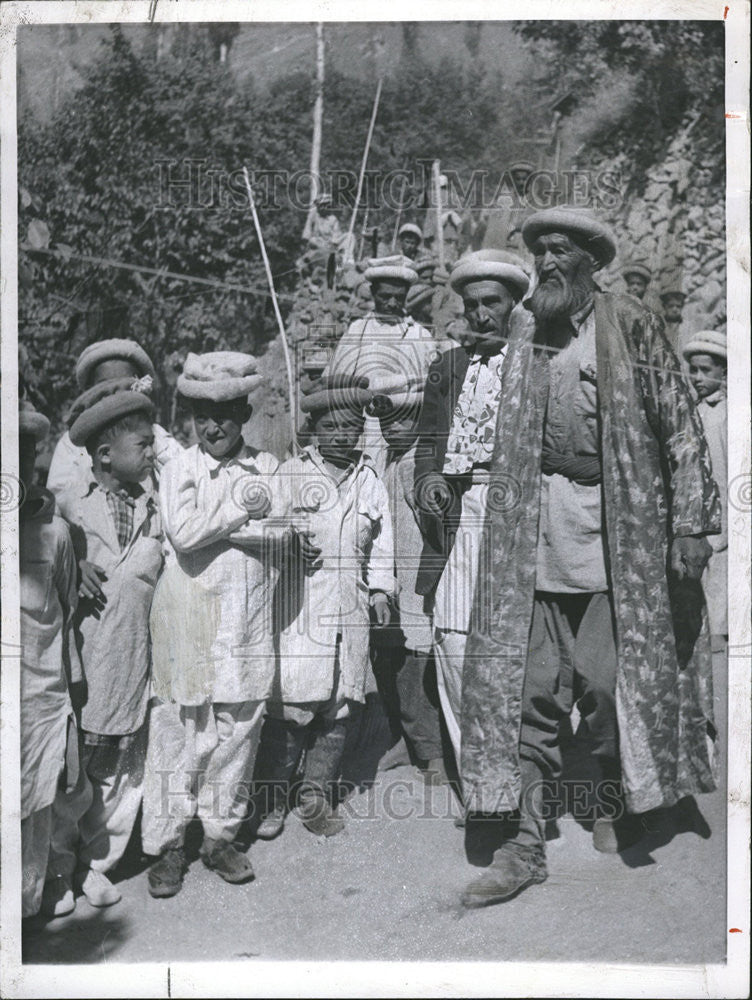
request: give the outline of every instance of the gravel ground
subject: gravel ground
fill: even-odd
[[[316,838],[292,815],[279,839],[250,847],[257,880],[244,886],[230,886],[194,859],[178,897],[154,901],[148,894],[145,864],[134,850],[121,869],[122,902],[106,910],[95,910],[82,898],[71,916],[25,929],[24,960],[31,963],[79,963],[253,959],[598,961],[668,963],[721,962],[725,957],[725,815],[723,791],[700,797],[693,827],[669,813],[642,842],[619,855],[602,855],[593,851],[590,834],[568,814],[549,825],[548,880],[503,905],[466,913],[459,905],[459,892],[477,872],[466,857],[463,831],[453,824],[458,809],[448,786],[426,787],[416,769],[406,765],[378,775],[373,786],[355,795],[343,806],[347,830],[328,841]]]

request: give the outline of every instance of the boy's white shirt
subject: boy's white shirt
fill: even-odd
[[[274,654],[272,628],[272,598],[277,576],[277,557],[267,542],[277,534],[267,519],[250,520],[243,501],[260,486],[269,497],[275,494],[274,474],[280,464],[272,454],[245,447],[232,459],[216,460],[195,444],[167,463],[160,478],[159,497],[167,543],[166,567],[155,594],[151,616],[155,695],[193,706],[207,701],[235,703],[266,698],[271,690],[274,672]]]
[[[336,480],[327,468],[314,444],[281,466],[277,475],[284,500],[283,515],[311,533],[312,543],[319,548],[321,567],[306,575],[299,560],[287,562],[278,588],[284,607],[280,621],[280,668],[274,696],[288,702],[326,701],[334,690],[338,633],[342,635],[338,658],[345,697],[363,701],[368,662],[369,636],[369,591],[396,592],[392,523],[387,492],[367,456],[362,456]]]

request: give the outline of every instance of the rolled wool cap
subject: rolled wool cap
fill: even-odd
[[[433,296],[435,290],[433,286],[420,283],[412,286],[409,290],[406,299],[405,305],[408,311],[409,311],[430,300]]]
[[[646,282],[650,282],[652,279],[652,273],[645,263],[634,261],[630,261],[622,267],[621,272],[622,276],[626,279],[631,275],[637,275],[643,278]]]
[[[217,351],[200,355],[188,353],[182,372],[177,381],[177,390],[185,398],[222,402],[245,398],[263,382],[263,377],[258,373],[256,359],[252,356],[241,352]]]
[[[323,412],[335,410],[346,410],[361,413],[372,397],[372,392],[363,386],[364,379],[352,378],[345,375],[323,376],[309,384],[308,392],[303,395],[300,404],[301,412],[306,413]]]
[[[35,441],[41,441],[49,434],[50,424],[49,419],[36,410],[31,402],[27,400],[21,400],[19,404],[18,431],[19,435],[27,435],[33,437]]]
[[[369,259],[365,274],[366,280],[371,283],[381,280],[393,280],[402,282],[408,285],[414,284],[418,279],[418,274],[414,269],[412,260],[401,255],[393,255],[389,257]]]
[[[670,298],[676,298],[680,299],[682,303],[686,300],[686,294],[680,290],[676,289],[672,290],[668,290],[661,293],[659,297],[661,302],[665,304],[665,301]]]
[[[398,237],[411,232],[421,240],[423,239],[423,233],[419,226],[409,222],[402,225],[399,230]]]
[[[109,424],[129,414],[141,412],[151,420],[153,413],[153,405],[151,399],[142,391],[133,387],[139,384],[132,379],[112,379],[99,383],[82,393],[74,403],[70,412],[68,421],[70,441],[77,447],[83,447],[91,437]]]
[[[549,233],[558,232],[570,235],[596,258],[600,267],[607,266],[616,256],[616,240],[611,230],[588,209],[562,206],[547,209],[534,213],[522,225],[522,236],[526,245],[531,251],[539,236]]]
[[[499,281],[510,287],[515,298],[521,299],[528,289],[529,278],[522,266],[522,262],[516,255],[490,248],[469,254],[458,261],[450,275],[450,284],[453,290],[459,294],[464,286],[471,281],[492,280]]]
[[[705,353],[727,358],[727,338],[725,333],[718,331],[701,331],[694,334],[691,340],[683,349],[682,353],[685,359],[688,359],[691,355]]]
[[[132,340],[115,338],[96,342],[87,346],[82,352],[78,359],[75,369],[75,377],[78,388],[83,391],[88,385],[91,374],[96,367],[103,362],[113,360],[127,360],[132,362],[141,376],[148,375],[155,377],[154,365],[148,355],[140,345]]]

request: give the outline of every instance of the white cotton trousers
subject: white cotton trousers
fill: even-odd
[[[49,867],[51,876],[60,875],[70,877],[76,869],[109,872],[123,856],[133,830],[141,803],[146,749],[147,726],[143,725],[126,747],[84,745],[81,752],[81,765],[78,782],[72,792],[58,795],[53,803],[52,838]]]
[[[246,814],[251,780],[266,701],[248,701],[241,703],[208,703],[198,706],[184,706],[171,702],[156,702],[152,705],[144,790],[142,841],[145,854],[159,855],[169,848],[182,846],[187,826],[195,815],[202,821],[205,840],[233,841]]]

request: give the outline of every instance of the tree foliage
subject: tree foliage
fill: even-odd
[[[307,169],[310,151],[313,66],[281,78],[262,94],[217,59],[218,38],[206,25],[182,25],[161,59],[149,45],[139,51],[116,25],[85,72],[84,86],[70,94],[46,125],[27,115],[19,127],[20,331],[24,374],[47,412],[59,419],[74,392],[71,368],[84,344],[107,336],[131,336],[143,343],[155,360],[164,388],[169,388],[187,351],[223,346],[262,353],[276,330],[240,169],[245,163],[252,172],[274,171],[291,175]],[[450,62],[432,68],[411,50],[385,82],[368,167],[379,176],[439,156],[445,166],[465,171],[488,162],[499,172],[501,149],[510,150],[515,128],[502,116],[497,73]],[[327,71],[322,168],[358,174],[375,89],[372,80],[344,78],[331,66]],[[293,288],[307,198],[305,178],[294,199],[282,183],[276,199],[261,198],[259,206],[266,243],[282,301]],[[169,278],[110,266],[103,261],[114,261],[255,288],[258,295],[185,283]],[[391,231],[394,209],[376,200],[370,209],[370,222]],[[170,391],[164,392],[164,419],[169,419]]]
[[[541,82],[562,94],[570,90],[580,105],[588,105],[588,121],[579,135],[590,159],[624,154],[635,176],[641,176],[664,156],[673,138],[690,120],[694,122],[693,138],[702,151],[722,161],[724,76],[724,25],[717,21],[617,21],[519,22],[514,29],[541,57]],[[626,82],[621,100],[608,88],[619,81]]]

